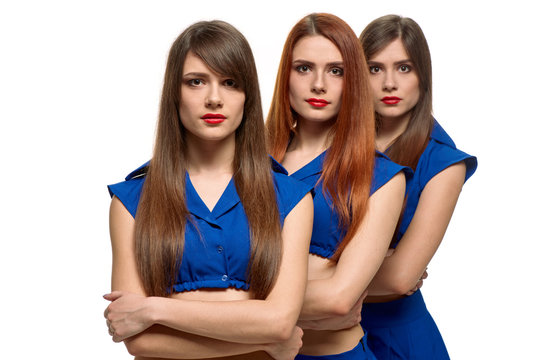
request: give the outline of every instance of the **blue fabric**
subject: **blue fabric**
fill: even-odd
[[[378,360],[403,360],[407,359],[422,360],[447,360],[449,356],[441,335],[433,319],[427,309],[421,293],[417,291],[413,295],[397,300],[385,303],[367,303],[363,304],[361,324],[368,331],[371,348]]]
[[[363,338],[353,349],[340,354],[326,355],[316,356],[299,354],[294,358],[297,360],[345,360],[349,359],[358,360],[376,360],[375,356],[369,347],[367,343],[367,334],[365,334]]]
[[[397,233],[397,239],[396,246],[406,231],[415,213],[422,191],[430,180],[436,175],[450,166],[460,162],[464,162],[466,166],[466,172],[465,181],[471,177],[477,168],[477,161],[476,157],[467,154],[457,149],[453,141],[437,121],[435,121],[430,140],[426,148],[420,158],[408,187],[408,192],[406,204],[401,223]]]
[[[310,246],[310,253],[318,255],[327,258],[331,258],[338,247],[346,232],[339,228],[339,218],[337,214],[333,209],[333,205],[329,196],[324,196],[321,182],[319,182],[322,172],[326,151],[301,168],[289,176],[303,182],[313,189],[314,217],[312,236]],[[383,154],[377,152],[375,159],[375,164],[371,188],[371,195],[395,176],[399,172],[404,171],[407,177],[411,177],[411,169],[394,163]],[[285,168],[273,159],[273,164],[274,170],[284,174],[288,174]]]
[[[247,280],[250,255],[250,238],[248,222],[233,180],[231,180],[212,211],[208,209],[197,193],[186,172],[186,203],[194,224],[187,222],[185,232],[185,239],[183,256],[173,291],[180,292],[205,288],[226,288],[233,287],[237,289],[248,290],[249,286]],[[273,174],[281,225],[287,215],[310,190],[305,184],[278,173]],[[107,186],[111,195],[116,196],[135,219],[138,204],[145,179],[143,172],[146,164],[127,176],[126,181]]]

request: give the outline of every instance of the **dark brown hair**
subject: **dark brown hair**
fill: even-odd
[[[341,19],[331,14],[313,13],[300,20],[291,30],[285,43],[278,72],[272,101],[267,120],[267,126],[270,151],[278,161],[283,159],[292,136],[297,133],[295,114],[291,108],[289,98],[289,83],[294,45],[305,36],[321,35],[331,41],[340,50],[344,65],[342,101],[339,113],[331,131],[332,143],[325,158],[321,179],[325,193],[332,198],[335,210],[338,214],[341,228],[346,230],[346,234],[341,242],[332,259],[337,260],[345,247],[354,235],[366,213],[374,162],[374,113],[368,79],[368,69],[363,52],[353,30]]]
[[[432,72],[430,52],[426,39],[419,25],[412,19],[395,15],[387,15],[374,20],[364,29],[359,38],[364,50],[367,61],[396,39],[400,39],[419,77],[420,97],[418,102],[412,111],[408,125],[404,132],[396,139],[387,150],[386,154],[395,162],[415,169],[421,155],[428,143],[434,122],[432,114]],[[377,116],[377,128],[380,123]]]
[[[264,125],[258,80],[254,58],[248,43],[242,34],[230,24],[220,21],[194,23],[176,39],[170,50],[165,73],[153,156],[150,163],[136,217],[135,236],[136,257],[144,288],[148,295],[167,296],[176,278],[183,253],[185,227],[190,218],[185,199],[185,131],[179,117],[180,88],[184,61],[189,51],[200,58],[216,73],[232,77],[246,94],[242,122],[236,131],[233,167],[235,184],[250,226],[251,252],[248,282],[256,298],[265,298],[272,287],[279,269],[282,248],[280,223],[269,159],[265,149]]]

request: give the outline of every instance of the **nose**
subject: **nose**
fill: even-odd
[[[222,108],[223,106],[223,101],[222,97],[220,93],[220,90],[218,85],[211,85],[209,86],[208,87],[208,92],[206,96],[205,103],[206,107],[215,109],[216,108]]]
[[[318,94],[322,94],[327,92],[325,81],[324,72],[322,71],[318,71],[314,73],[311,92]]]
[[[397,88],[397,83],[395,75],[390,71],[389,71],[385,73],[385,75],[383,85],[383,90],[388,91],[396,90]]]

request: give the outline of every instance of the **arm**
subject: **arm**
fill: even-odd
[[[305,330],[306,329],[321,331],[324,330],[337,330],[348,329],[352,327],[357,326],[361,321],[361,314],[363,302],[367,295],[367,291],[365,291],[353,307],[348,314],[344,315],[325,318],[317,320],[298,320],[298,326]]]
[[[262,350],[261,346],[230,343],[193,335],[159,326],[153,326],[137,336],[125,339],[124,343],[131,355],[138,356],[148,356],[164,358],[200,358],[233,355]],[[134,219],[119,200],[115,197],[111,201],[110,214],[110,231],[113,257],[112,266],[112,290],[122,290],[145,297],[145,295],[135,262],[134,235]],[[112,340],[121,341],[115,333]],[[113,323],[113,330],[117,324]],[[109,319],[106,324],[111,324]]]
[[[226,301],[220,302],[191,301],[143,296],[140,283],[137,290],[132,284],[133,280],[127,282],[131,287],[116,287],[113,265],[113,289],[120,289],[124,291],[110,294],[114,300],[107,309],[106,316],[110,319],[115,330],[115,340],[119,341],[138,333],[153,325],[161,325],[173,329],[219,340],[249,344],[261,344],[271,342],[280,342],[289,340],[292,334],[297,334],[298,330],[295,325],[300,310],[304,292],[306,277],[308,246],[312,224],[312,199],[307,195],[289,214],[285,220],[283,231],[283,254],[281,268],[274,287],[268,297],[264,300]],[[136,271],[133,253],[133,224],[131,231],[122,230],[118,235],[111,225],[111,238],[125,239],[116,241],[126,245],[123,254],[128,254],[129,264],[125,264],[124,277],[132,277]],[[134,341],[136,349],[145,348],[140,343],[145,341],[144,336],[140,336],[143,340]],[[111,207],[111,224],[115,223],[112,218],[115,201]],[[117,278],[123,278],[120,273]]]
[[[395,229],[403,203],[405,191],[405,174],[399,173],[370,197],[368,205],[368,211],[357,232],[344,250],[331,277],[324,279],[309,280],[301,316],[302,320],[313,320],[348,314],[357,302],[375,274],[383,260]]]
[[[432,178],[425,187],[422,193],[414,216],[407,230],[393,254],[385,259],[382,266],[369,287],[369,295],[407,294],[409,290],[414,288],[423,275],[426,268],[439,246],[445,233],[464,183],[466,167],[462,161],[447,168]]]

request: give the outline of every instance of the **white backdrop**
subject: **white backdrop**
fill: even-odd
[[[257,61],[265,113],[269,105],[282,46],[290,28],[303,16],[312,12],[332,12],[348,22],[358,35],[373,18],[390,13],[413,17],[422,27],[432,49],[435,115],[462,150],[478,156],[479,168],[463,189],[455,214],[439,251],[429,268],[430,275],[423,288],[424,295],[454,359],[534,359],[539,317],[536,304],[537,264],[537,155],[536,138],[538,78],[536,16],[528,2],[464,1],[441,2],[427,1],[270,1],[266,3],[243,1],[98,1],[24,1],[0,3],[0,150],[2,164],[0,194],[1,237],[0,250],[2,353],[17,358],[130,359],[123,346],[110,341],[102,314],[107,302],[100,297],[109,291],[111,255],[108,233],[109,197],[105,185],[116,182],[150,157],[166,58],[171,43],[184,28],[198,20],[222,19],[234,25],[249,39]]]

